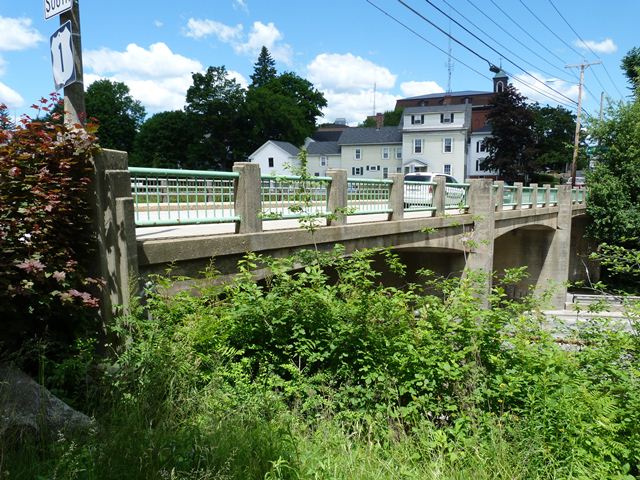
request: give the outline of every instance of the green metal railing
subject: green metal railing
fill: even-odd
[[[556,188],[551,188],[550,191],[549,204],[552,205],[557,205],[558,201],[558,189]]]
[[[522,187],[522,196],[521,205],[522,207],[527,206],[531,207],[532,206],[533,198],[532,199],[533,193],[533,188],[531,187]]]
[[[433,196],[437,184],[433,182],[406,181],[404,183],[404,206],[406,211],[434,211]]]
[[[517,187],[513,186],[504,185],[503,192],[503,206],[508,207],[516,207],[517,203]]]
[[[328,177],[317,177],[305,178],[298,176],[261,176],[261,190],[262,212],[264,220],[299,218],[308,215],[326,216],[328,212],[328,194],[332,179]]]
[[[536,205],[541,206],[543,205],[546,206],[546,189],[544,188],[538,188],[537,190],[537,194]]]
[[[347,208],[349,215],[359,215],[379,213],[391,213],[390,202],[390,196],[392,180],[383,179],[379,180],[373,179],[363,179],[347,178]]]
[[[576,204],[576,203],[580,204],[585,202],[586,198],[586,190],[584,189],[572,189],[572,203]]]
[[[240,221],[234,210],[234,183],[240,174],[231,172],[213,172],[207,171],[130,167],[131,187],[134,203],[136,226],[152,226],[218,223],[228,223]]]
[[[464,183],[445,183],[445,209],[453,210],[468,209],[468,195],[470,184]]]

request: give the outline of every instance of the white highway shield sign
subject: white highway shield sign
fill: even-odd
[[[73,0],[44,0],[45,21],[64,12],[71,9],[73,5]]]
[[[62,25],[50,38],[50,45],[54,82],[56,91],[76,81],[76,72],[73,52],[72,39],[71,22],[69,21]]]

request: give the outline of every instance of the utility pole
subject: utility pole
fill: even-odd
[[[566,65],[565,68],[580,68],[579,92],[576,123],[576,127],[574,139],[574,147],[571,168],[571,177],[572,187],[575,186],[576,177],[577,161],[579,146],[579,139],[581,124],[582,96],[582,92],[584,80],[584,70],[590,66],[601,63],[601,61],[591,62],[592,63],[585,62],[573,65]]]
[[[76,82],[69,85],[64,88],[64,109],[65,113],[64,118],[65,124],[71,126],[79,125],[84,126],[86,119],[86,114],[84,90],[81,36],[80,23],[79,0],[73,0],[73,6],[69,11],[65,12],[60,15],[60,26],[71,20],[72,41],[74,61],[76,73]]]

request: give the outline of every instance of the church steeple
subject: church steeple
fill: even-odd
[[[493,89],[494,93],[501,93],[506,87],[508,83],[508,75],[500,68],[495,74],[493,78]]]

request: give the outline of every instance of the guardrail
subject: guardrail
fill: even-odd
[[[309,216],[328,217],[333,213],[343,211],[350,215],[386,214],[390,217],[401,218],[401,213],[426,212],[431,215],[466,213],[469,209],[470,183],[403,182],[404,175],[393,174],[391,179],[347,178],[344,171],[339,177],[260,176],[256,165],[247,164],[253,167],[254,180],[244,184],[244,190],[238,190],[243,166],[238,171],[226,172],[130,167],[131,189],[134,202],[135,223],[137,227],[221,223],[241,223],[243,214],[255,217],[257,210],[260,220],[293,219]],[[558,189],[546,185],[539,187],[535,184],[525,187],[520,184],[509,186],[498,181],[493,187],[496,198],[496,209],[502,210],[535,208],[558,205]],[[571,193],[571,204],[585,204],[586,190],[574,188]],[[249,191],[257,192],[253,206],[247,207],[246,197]],[[439,185],[444,185],[444,192],[438,192]]]
[[[209,223],[225,223],[236,222],[240,220],[234,209],[235,197],[235,182],[240,174],[233,172],[222,172],[130,167],[131,188],[134,201],[135,221],[137,226],[154,226]]]

